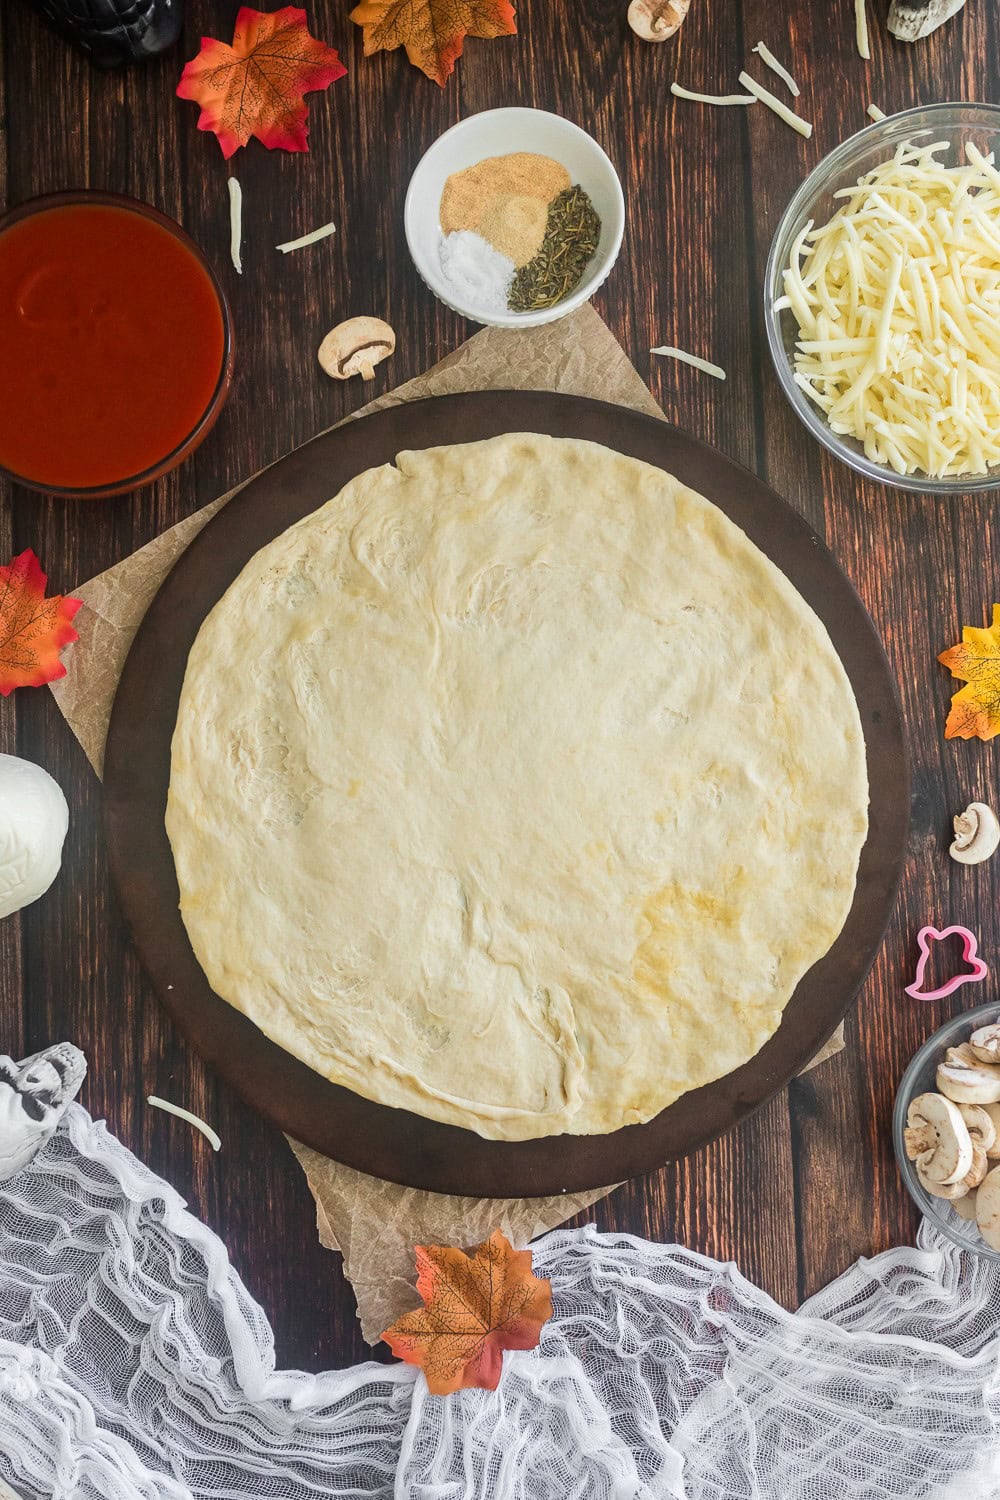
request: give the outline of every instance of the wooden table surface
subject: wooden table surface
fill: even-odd
[[[84,185],[136,194],[178,218],[214,259],[232,300],[238,344],[237,381],[216,430],[182,469],[140,494],[92,504],[47,500],[7,485],[0,506],[0,554],[35,548],[56,590],[67,591],[381,391],[415,375],[459,344],[471,329],[432,299],[410,265],[401,228],[404,191],[419,156],[442,131],[470,112],[517,103],[557,110],[592,130],[616,162],[625,186],[629,221],[623,255],[596,304],[673,421],[763,476],[824,534],[873,614],[899,682],[913,757],[913,818],[906,877],[884,949],[848,1023],[846,1049],[712,1148],[620,1189],[592,1212],[597,1223],[726,1258],[790,1307],[862,1256],[913,1238],[918,1221],[893,1164],[888,1124],[895,1084],[911,1052],[949,1014],[993,987],[923,1006],[904,997],[922,921],[965,921],[978,931],[984,956],[1000,960],[996,865],[963,870],[944,853],[950,816],[973,797],[997,801],[997,749],[942,739],[950,679],[934,660],[965,622],[984,624],[993,600],[1000,545],[992,497],[933,499],[865,484],[819,449],[788,408],[768,364],[759,294],[769,240],[791,191],[828,150],[865,124],[869,101],[888,111],[945,99],[994,99],[1000,92],[1000,18],[989,0],[976,0],[932,39],[907,47],[884,32],[885,0],[872,4],[872,62],[857,56],[851,3],[694,0],[679,37],[659,47],[639,42],[625,26],[625,0],[519,0],[517,38],[471,42],[443,92],[396,53],[365,59],[348,0],[311,0],[311,29],[340,50],[350,72],[325,95],[311,95],[309,153],[293,155],[252,145],[233,160],[245,197],[244,276],[228,264],[227,168],[214,137],[196,131],[196,107],[173,96],[180,69],[204,33],[227,38],[238,4],[190,0],[181,48],[146,68],[99,75],[16,0],[0,4],[0,192],[12,206],[34,194]],[[46,690],[23,690],[0,703],[0,748],[41,762],[63,785],[72,812],[62,876],[42,901],[0,924],[0,1050],[18,1058],[63,1038],[84,1048],[91,1066],[82,1101],[212,1224],[273,1323],[279,1364],[315,1369],[351,1363],[366,1354],[339,1259],[318,1247],[312,1199],[282,1137],[203,1067],[163,1016],[132,952],[108,882],[99,786]],[[816,134],[805,142],[763,108],[712,109],[672,98],[669,82],[727,93],[761,37],[796,74]],[[361,312],[389,318],[399,345],[373,387],[329,382],[313,358],[318,338],[336,321]],[[225,1146],[218,1157],[186,1126],[144,1106],[149,1091],[182,1101],[218,1126]],[[647,354],[659,342],[676,343],[726,365],[725,384]],[[334,218],[337,238],[286,259],[272,245]]]

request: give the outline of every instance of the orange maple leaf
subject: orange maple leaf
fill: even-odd
[[[6,696],[17,687],[42,685],[67,674],[58,652],[65,646],[79,638],[70,622],[82,604],[81,600],[60,596],[45,597],[46,577],[34,552],[28,548],[0,570],[0,694]]]
[[[510,0],[362,0],[351,13],[350,19],[364,28],[364,51],[367,55],[404,46],[410,62],[443,87],[462,52],[465,37],[492,38],[516,33],[515,12]]]
[[[470,1254],[452,1247],[416,1246],[417,1290],[425,1306],[401,1317],[381,1336],[400,1359],[423,1368],[431,1394],[445,1395],[465,1387],[496,1388],[500,1379],[504,1349],[531,1349],[538,1344],[542,1326],[552,1314],[551,1283],[533,1276],[531,1251],[515,1251],[499,1230]]]
[[[938,660],[949,668],[953,676],[966,682],[966,686],[953,695],[945,729],[945,737],[992,739],[1000,732],[1000,604],[993,604],[993,624],[988,628],[963,627],[962,642],[939,654]]]
[[[302,96],[307,92],[324,89],[347,72],[337,52],[309,34],[305,11],[291,6],[268,14],[243,6],[237,14],[232,46],[203,36],[199,53],[184,69],[176,93],[182,98],[193,100],[203,106],[197,128],[215,132],[226,159],[254,136],[270,149],[308,150],[307,106]]]

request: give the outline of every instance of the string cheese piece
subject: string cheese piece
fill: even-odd
[[[869,60],[871,56],[866,7],[866,0],[855,0],[856,41],[859,54],[862,59]]]
[[[766,105],[786,123],[807,139],[812,135],[813,127],[811,123],[803,119],[791,110],[772,93],[761,85],[743,70],[739,75],[739,82],[759,100]]]
[[[868,457],[902,475],[921,473],[937,478],[988,474],[1000,461],[1000,176],[993,159],[968,142],[964,161],[949,167],[937,157],[950,143],[918,144],[912,139],[856,184],[833,195],[846,201],[826,225],[806,224],[793,246],[776,310],[791,309],[799,328],[793,378],[838,434],[858,440]]]
[[[668,357],[678,360],[718,379],[723,381],[727,378],[726,371],[719,366],[700,358],[674,346],[658,346],[650,349],[651,354]]]
[[[760,58],[762,62],[784,81],[792,95],[796,97],[800,97],[800,89],[795,80],[790,73],[778,60],[762,40],[752,49]]]
[[[330,222],[298,238],[279,244],[275,248],[285,254],[308,246],[335,233],[337,228],[334,223]]]
[[[677,83],[673,81],[670,86],[672,94],[683,99],[710,105],[729,105],[752,104],[756,101],[752,94],[741,94],[721,96],[704,94],[688,90]]]
[[[876,122],[880,122],[886,119],[887,115],[880,107],[873,103],[870,103],[866,111],[870,119]]]
[[[241,250],[242,234],[242,192],[240,183],[234,175],[228,178],[228,188],[230,204],[230,251],[232,263],[238,274],[242,274]]]
[[[217,1153],[221,1148],[221,1138],[207,1123],[191,1112],[156,1096],[148,1096],[147,1103],[151,1106],[162,1110],[187,1122],[204,1135]]]

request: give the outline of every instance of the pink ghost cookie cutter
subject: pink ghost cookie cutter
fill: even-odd
[[[988,965],[978,956],[976,936],[967,928],[960,925],[952,925],[940,930],[931,925],[925,925],[918,933],[917,940],[920,951],[914,982],[905,987],[905,993],[915,999],[923,1001],[931,1001],[948,997],[963,984],[980,982],[988,976]],[[971,967],[955,975],[942,986],[931,991],[925,991],[921,988],[930,955],[930,941],[940,941],[952,935],[961,937],[963,948],[963,960]]]

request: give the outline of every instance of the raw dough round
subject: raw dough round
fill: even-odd
[[[330,1079],[378,1101],[504,1139],[605,1132],[650,1118],[682,1094],[741,1066],[769,1039],[799,978],[830,947],[848,914],[868,818],[865,749],[853,691],[823,625],[778,569],[716,507],[660,470],[592,444],[516,433],[484,442],[400,454],[396,465],[372,469],[256,554],[203,624],[190,655],[173,743],[167,822],[189,939],[214,989],[278,1043]]]

